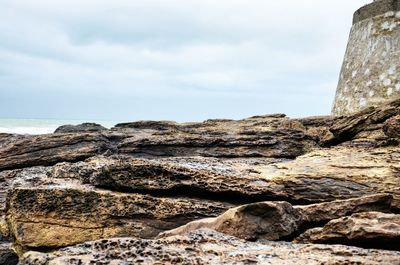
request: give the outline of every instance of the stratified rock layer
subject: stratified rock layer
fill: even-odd
[[[178,235],[182,235],[188,232],[200,229],[210,229],[244,239],[249,240],[279,240],[291,238],[304,231],[307,227],[318,226],[331,220],[350,215],[354,213],[365,212],[373,210],[378,210],[382,212],[390,212],[390,209],[392,196],[382,194],[346,200],[341,200],[304,206],[293,206],[286,202],[262,202],[245,205],[231,209],[216,218],[210,218],[194,221],[173,230],[161,233],[158,237],[165,237]]]
[[[338,243],[373,248],[378,248],[400,250],[400,215],[388,214],[377,212],[367,212],[363,213],[358,213],[351,216],[333,220],[326,224],[324,227],[311,229],[299,236],[296,240],[297,242],[330,243]]]
[[[149,244],[153,242],[173,242],[166,239],[147,241],[158,236],[181,235],[199,228],[209,228],[247,240],[291,240],[303,233],[356,213],[376,212],[396,215],[400,210],[400,150],[397,130],[400,111],[400,100],[396,100],[378,108],[371,108],[350,116],[338,117],[315,117],[300,119],[290,119],[282,115],[257,116],[242,120],[210,120],[200,123],[152,122],[148,121],[120,124],[110,130],[90,125],[62,128],[55,134],[32,136],[0,134],[0,242],[7,244],[12,243],[20,256],[28,250],[47,250],[50,254],[33,254],[42,259],[56,259],[57,248],[103,239],[107,242],[110,237],[135,237],[134,241]],[[318,246],[329,250],[326,255],[335,260],[340,256],[334,251],[350,251],[347,247]],[[372,254],[370,262],[377,260],[379,251],[357,252],[356,259],[344,257],[344,261],[365,260],[359,256]],[[84,256],[87,262],[94,262],[100,254],[90,248]],[[306,250],[300,262],[319,260]],[[297,259],[283,249],[280,258]],[[355,244],[344,236],[337,243]],[[217,261],[225,261],[222,252],[215,257]],[[288,244],[276,243],[277,251]],[[397,257],[397,253],[381,252],[393,257]],[[205,263],[214,261],[206,254]],[[244,257],[249,250],[244,242]],[[149,251],[149,262],[155,257]],[[26,262],[34,262],[26,255]],[[104,256],[109,261],[115,257]],[[317,247],[309,245],[315,252]]]
[[[249,242],[208,230],[200,230],[187,235],[155,240],[145,240],[130,238],[113,239],[90,242],[73,247],[62,249],[49,254],[34,252],[29,252],[24,255],[21,261],[20,265],[32,265],[61,264],[65,265],[80,264],[84,265],[93,264],[111,264],[115,265],[146,264],[264,264],[280,265],[284,264],[288,265],[347,264],[362,264],[367,265],[390,264],[400,264],[400,252],[361,249],[352,247],[319,245],[299,245],[287,243],[264,242],[260,243]]]
[[[205,216],[216,216],[230,206],[222,203],[191,199],[163,198],[137,194],[123,194],[104,191],[96,191],[88,189],[60,188],[55,187],[20,188],[14,190],[9,200],[10,207],[8,214],[11,230],[18,244],[28,247],[57,247],[70,245],[100,238],[123,236],[135,236],[143,238],[150,238],[155,236],[160,232]]]

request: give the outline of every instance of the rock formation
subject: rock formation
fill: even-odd
[[[242,120],[209,120],[201,123],[139,122],[120,124],[111,129],[85,130],[86,126],[59,130],[54,134],[35,136],[0,134],[0,260],[5,264],[17,264],[17,254],[21,264],[136,264],[140,261],[146,264],[186,264],[247,263],[278,264],[398,264],[400,260],[399,244],[400,180],[400,159],[399,134],[400,98],[381,106],[369,108],[350,116],[291,119],[283,115],[257,116]]]
[[[49,253],[29,252],[25,254],[21,261],[21,265],[70,264],[126,264],[130,265],[137,264],[258,264],[285,264],[289,265],[308,264],[361,264],[365,265],[388,264],[400,264],[400,252],[357,248],[337,245],[295,244],[280,242],[248,242],[229,236],[208,230],[199,230],[186,235],[154,240],[143,240],[131,238],[119,238],[90,242]]]

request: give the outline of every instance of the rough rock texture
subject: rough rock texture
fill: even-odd
[[[9,243],[1,243],[0,241],[0,264],[5,265],[16,265],[18,262],[18,257],[15,252],[11,249],[11,244]]]
[[[29,252],[24,255],[20,263],[22,265],[50,265],[61,264],[65,265],[80,264],[84,265],[91,264],[131,265],[136,264],[258,264],[314,265],[331,264],[361,264],[366,265],[389,264],[400,264],[400,252],[376,250],[369,250],[336,245],[331,246],[325,245],[309,245],[269,242],[249,242],[207,230],[201,230],[186,235],[154,240],[145,240],[130,238],[113,239],[90,242],[80,245],[59,250],[49,254],[34,252]]]
[[[8,219],[11,225],[11,231],[17,243],[26,247],[56,247],[65,246],[101,238],[121,236],[135,236],[143,238],[150,238],[155,236],[160,232],[206,216],[215,216],[227,209],[229,205],[205,200],[164,198],[137,194],[124,194],[81,188],[49,186],[51,187],[21,188],[15,189],[9,199]]]
[[[296,239],[296,242],[305,242],[339,244],[337,243],[359,246],[369,248],[378,248],[400,250],[400,215],[388,214],[377,212],[365,212],[354,214],[354,215],[337,219],[331,221],[321,228],[314,228],[307,231]]]
[[[180,228],[162,233],[159,237],[167,237],[173,235],[181,234],[202,228],[208,228],[229,235],[248,240],[255,240],[259,239],[272,240],[278,240],[291,235],[297,230],[302,218],[300,211],[296,210],[288,202],[260,202],[246,205],[231,209],[220,216],[216,218],[210,218],[192,222]]]
[[[383,128],[386,135],[392,138],[400,138],[400,115],[398,115],[387,120],[384,125],[384,128]]]
[[[82,123],[84,124],[74,125],[64,125],[57,128],[54,133],[68,133],[87,132],[95,132],[100,131],[107,130],[106,128],[99,124],[93,123]]]
[[[400,111],[399,99],[378,108],[370,108],[351,116],[335,117],[313,117],[301,119],[291,119],[279,114],[253,117],[241,120],[210,120],[200,123],[151,122],[147,121],[121,124],[109,130],[103,129],[89,132],[76,128],[69,132],[35,136],[0,134],[0,242],[11,241],[20,256],[30,250],[56,252],[57,248],[83,243],[87,241],[115,237],[137,237],[137,242],[163,242],[141,240],[154,238],[160,233],[198,223],[189,230],[206,227],[249,240],[291,240],[307,230],[325,225],[330,221],[355,213],[375,211],[385,213],[400,211],[400,149],[396,126]],[[327,255],[337,257],[330,246],[322,246],[330,251]],[[309,251],[301,259],[313,259]],[[298,258],[284,252],[288,259]],[[283,264],[274,259],[273,264]],[[221,255],[214,258],[225,260]],[[310,245],[315,252],[317,247]]]
[[[328,221],[350,215],[354,213],[373,211],[386,212],[390,212],[391,204],[392,200],[392,196],[384,194],[379,195],[363,196],[363,197],[345,200],[338,200],[324,203],[314,204],[302,206],[295,206],[295,210],[296,209],[301,212],[302,216],[302,220],[304,224],[308,225],[312,224],[328,222]]]
[[[187,232],[205,228],[210,229],[244,239],[249,240],[257,240],[261,239],[270,240],[288,239],[304,231],[308,227],[326,223],[331,220],[350,215],[354,213],[376,210],[383,212],[390,212],[390,209],[392,196],[381,194],[346,200],[341,200],[304,206],[293,206],[286,202],[263,202],[250,204],[231,209],[216,218],[210,218],[194,221],[175,229],[161,233],[158,237],[165,237],[185,234]]]
[[[400,68],[398,60],[398,55],[400,51],[400,0],[383,0],[376,1],[362,8],[355,13],[353,26],[350,35],[346,53],[341,72],[333,109],[333,115],[345,115],[352,114],[369,106],[378,106],[387,101],[400,96]]]
[[[28,167],[41,165],[45,166],[49,165],[53,165],[59,162],[67,161],[71,161],[71,162],[83,160],[94,155],[103,153],[112,148],[109,141],[102,135],[90,133],[80,133],[78,134],[52,134],[36,136],[27,136],[21,139],[22,138],[13,139],[3,144],[0,150],[0,170],[12,169]]]
[[[265,117],[255,117],[239,121],[211,120],[200,123],[176,125],[166,125],[162,122],[158,128],[155,124],[148,125],[147,123],[139,125],[123,126],[117,124],[116,129],[132,135],[121,141],[118,145],[119,153],[140,156],[194,156],[217,157],[229,158],[230,157],[269,157],[292,158],[303,154],[316,146],[315,139],[308,135],[301,129],[291,128],[286,124],[290,119],[282,117],[269,116]]]

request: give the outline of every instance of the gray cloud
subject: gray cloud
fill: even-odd
[[[199,120],[214,117],[239,118],[251,115],[275,112],[284,112],[292,116],[303,116],[329,113],[344,52],[353,12],[368,1],[362,0],[347,1],[343,0],[266,1],[262,0],[194,0],[190,1],[174,0],[120,0],[116,1],[94,0],[80,1],[76,0],[64,1],[37,0],[33,1],[14,0],[10,1],[0,0],[0,89],[0,117],[106,119],[154,119]]]

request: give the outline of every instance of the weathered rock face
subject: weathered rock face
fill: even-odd
[[[387,120],[384,125],[384,128],[383,128],[386,135],[392,138],[400,138],[400,115],[398,115]]]
[[[398,60],[398,56],[400,44],[400,0],[380,0],[363,7],[356,12],[354,16],[354,23],[351,31],[348,45],[342,68],[338,87],[333,109],[333,115],[343,115],[352,114],[369,106],[375,106],[380,105],[384,102],[400,96],[400,70]]]
[[[345,200],[339,200],[328,202],[308,205],[302,206],[295,206],[296,209],[301,212],[302,216],[302,221],[305,225],[326,223],[331,220],[351,215],[351,214],[356,213],[372,211],[383,212],[390,212],[391,208],[392,196],[384,194],[377,194],[379,195],[363,196],[363,197]]]
[[[5,265],[16,265],[18,262],[18,257],[15,252],[11,249],[11,244],[9,243],[1,243],[0,241],[0,264]]]
[[[0,151],[0,170],[12,169],[28,167],[41,165],[45,166],[49,165],[53,165],[59,162],[67,161],[71,161],[71,162],[83,160],[97,154],[101,154],[113,148],[107,138],[99,134],[84,133],[80,134],[53,134],[37,136],[27,136],[21,139],[20,138],[12,139],[2,145]]]
[[[400,215],[388,214],[377,212],[366,212],[364,213],[358,213],[351,216],[333,220],[326,224],[324,227],[311,229],[307,231],[296,239],[296,242],[309,243],[309,242],[318,243],[343,244],[359,246],[369,248],[378,248],[400,250]]]
[[[287,125],[291,121],[284,117],[267,116],[265,117],[256,117],[238,121],[229,121],[213,120],[202,123],[186,124],[171,126],[155,126],[160,122],[153,122],[152,126],[139,125],[131,126],[120,125],[111,130],[98,130],[94,132],[90,132],[77,128],[70,130],[61,128],[57,134],[53,134],[37,136],[14,136],[3,133],[0,137],[0,170],[23,168],[35,166],[49,166],[68,161],[75,162],[100,154],[125,154],[138,157],[183,156],[228,157],[269,157],[294,158],[307,152],[317,145],[314,137],[299,129],[294,129]],[[66,131],[70,133],[61,133]]]
[[[84,124],[74,125],[63,125],[56,129],[54,133],[70,133],[89,132],[95,132],[100,131],[107,130],[106,128],[98,124],[94,123],[82,123]]]
[[[180,124],[171,122],[139,122],[119,125],[110,130],[104,129],[88,132],[78,128],[53,134],[38,136],[0,135],[0,242],[12,241],[21,256],[25,251],[43,249],[52,253],[34,255],[41,258],[36,261],[26,256],[26,262],[37,262],[48,259],[56,263],[57,248],[95,240],[116,237],[136,237],[136,242],[173,242],[166,239],[148,241],[160,234],[184,236],[185,232],[203,228],[208,228],[249,240],[290,240],[312,228],[323,227],[329,222],[356,213],[373,211],[387,213],[400,211],[400,150],[397,132],[397,118],[400,114],[400,99],[377,108],[371,108],[351,116],[339,117],[314,117],[302,119],[290,119],[282,115],[260,116],[237,121],[227,120],[211,120],[201,123]],[[297,257],[282,250],[282,246],[299,247],[277,242],[280,258],[297,261]],[[92,249],[83,257],[88,264],[98,258],[96,251]],[[300,262],[312,261],[310,252],[304,252]],[[332,252],[333,247],[324,246],[328,251],[329,258],[341,256]],[[215,256],[215,261],[225,262],[223,251]],[[244,252],[253,255],[244,242]],[[148,263],[155,258],[150,250]],[[61,260],[69,255],[61,251]],[[357,258],[344,260],[362,260],[357,253]],[[140,256],[135,252],[132,261]],[[115,258],[107,255],[107,262]],[[208,263],[209,255],[205,254],[204,258]],[[315,252],[317,247],[309,245]]]
[[[196,221],[174,230],[163,233],[159,236],[164,237],[181,234],[202,228],[207,228],[244,239],[249,240],[265,239],[266,240],[278,240],[291,235],[297,231],[302,219],[301,213],[286,202],[261,202],[242,206],[235,208],[229,210],[217,218],[212,218]]]
[[[211,120],[201,123],[174,125],[161,123],[158,127],[153,123],[122,125],[117,125],[115,128],[133,134],[125,139],[118,144],[119,153],[140,156],[197,156],[231,158],[238,157],[270,157],[293,158],[306,152],[316,145],[315,140],[309,135],[305,134],[303,130],[295,128],[291,128],[287,126],[288,118],[280,117],[255,117],[239,121]]]
[[[276,265],[285,264],[289,265],[338,264],[363,264],[367,265],[388,264],[400,264],[400,252],[376,250],[368,250],[336,245],[331,246],[325,245],[302,245],[270,242],[258,243],[245,241],[208,230],[201,230],[186,235],[154,240],[147,240],[131,238],[112,239],[92,242],[59,250],[49,254],[34,252],[29,252],[24,255],[20,263],[22,265],[69,264],[113,264],[117,265],[128,264],[258,264],[269,264]]]
[[[81,188],[49,186],[51,187],[21,188],[15,189],[9,199],[9,207],[8,216],[11,227],[11,231],[17,243],[27,247],[57,247],[71,245],[100,238],[123,236],[135,236],[143,238],[150,238],[156,236],[159,232],[179,226],[192,220],[208,216],[216,216],[228,208],[229,204],[211,202],[206,200],[163,198],[137,194],[122,194],[104,191]]]
[[[370,211],[374,209],[383,212],[390,212],[391,202],[392,196],[382,194],[346,200],[340,200],[331,202],[302,206],[293,206],[286,202],[263,202],[246,205],[231,209],[216,218],[209,218],[191,222],[179,228],[161,233],[158,237],[165,237],[185,234],[188,232],[200,229],[210,229],[244,239],[249,240],[270,240],[289,239],[302,232],[309,227],[318,226],[331,220],[350,215],[354,213]]]

